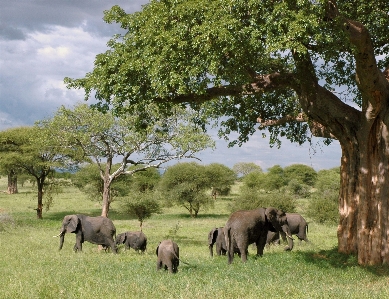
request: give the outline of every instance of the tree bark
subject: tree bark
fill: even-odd
[[[18,193],[17,178],[17,177],[16,173],[12,170],[8,172],[8,181],[7,194],[14,194]]]
[[[39,179],[38,177],[37,181],[38,193],[38,204],[36,210],[37,214],[37,218],[39,219],[43,219],[43,193],[44,177],[43,179]]]
[[[389,174],[388,167],[389,159],[388,129],[386,124],[378,118],[369,132],[362,131],[354,142],[342,146],[341,177],[341,186],[339,206],[340,214],[340,220],[338,228],[338,252],[357,254],[359,265],[374,265],[389,264],[389,184]]]
[[[112,178],[110,174],[111,169],[112,165],[112,158],[107,158],[107,160],[104,172],[105,173],[101,173],[101,176],[104,182],[103,191],[102,207],[102,211],[101,216],[106,217],[108,217],[110,207],[111,199],[111,188]]]

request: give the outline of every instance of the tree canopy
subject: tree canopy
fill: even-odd
[[[87,98],[94,94],[99,108],[105,110],[112,109],[117,113],[140,113],[150,102],[157,103],[169,112],[175,104],[189,105],[201,112],[196,122],[204,124],[206,117],[213,117],[220,120],[220,135],[227,137],[232,130],[238,132],[238,138],[231,143],[244,143],[258,128],[269,131],[271,144],[280,145],[280,135],[299,143],[309,141],[312,135],[324,137],[326,143],[336,137],[342,148],[338,237],[339,251],[345,253],[356,253],[360,264],[376,264],[389,263],[389,167],[389,139],[387,135],[389,123],[389,45],[388,33],[389,23],[389,0],[294,0],[272,1],[240,0],[153,0],[139,12],[131,14],[116,6],[105,12],[105,21],[119,24],[127,31],[125,35],[116,35],[108,44],[110,49],[96,57],[94,69],[82,79],[64,79],[70,88],[84,88]]]
[[[125,115],[117,117],[111,113],[104,113],[92,108],[85,104],[80,104],[71,109],[61,107],[53,118],[41,121],[39,125],[47,130],[49,139],[52,145],[58,152],[71,150],[74,155],[74,160],[81,162],[93,162],[97,165],[100,177],[103,183],[102,210],[102,216],[107,217],[112,198],[111,193],[111,183],[122,175],[131,175],[151,167],[157,168],[164,163],[174,159],[195,158],[195,153],[213,145],[212,139],[190,120],[193,116],[190,109],[177,108],[167,116],[161,117],[160,110],[154,105],[148,105],[147,110],[143,111],[141,115]],[[113,164],[114,159],[120,159],[119,166],[114,169]]]
[[[37,183],[37,218],[42,219],[44,187],[48,187],[47,179],[52,178],[55,168],[67,167],[72,164],[69,152],[65,151],[58,153],[51,145],[47,137],[47,131],[37,127],[37,125],[32,127],[21,127],[9,129],[5,131],[0,132],[0,150],[2,154],[0,158],[0,165],[8,169],[17,170],[34,178]],[[46,188],[46,195],[49,195],[48,188]]]
[[[191,217],[197,217],[200,209],[214,204],[211,196],[207,192],[211,188],[213,183],[212,179],[207,172],[207,167],[194,162],[186,162],[184,163],[178,163],[167,168],[166,172],[162,176],[159,186],[159,190],[164,194],[167,201],[170,201],[170,204],[175,203],[182,206],[189,211]]]

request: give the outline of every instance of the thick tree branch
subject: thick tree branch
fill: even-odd
[[[339,13],[336,2],[335,0],[329,0],[326,9],[326,18],[330,20],[337,18],[339,23],[348,36],[350,41],[356,48],[354,55],[356,62],[356,81],[362,94],[363,103],[362,108],[368,121],[372,123],[381,110],[386,108],[389,95],[388,81],[378,67],[375,57],[373,43],[371,38],[369,32],[363,24],[357,21],[351,20],[344,17]]]
[[[219,97],[247,95],[255,93],[261,93],[274,90],[278,88],[287,87],[294,89],[298,88],[294,75],[285,73],[276,73],[261,75],[251,73],[253,80],[245,85],[227,85],[210,87],[201,94],[184,94],[175,96],[168,98],[155,98],[154,101],[159,102],[188,103],[202,103]]]

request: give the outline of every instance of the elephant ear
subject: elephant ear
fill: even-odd
[[[69,222],[67,226],[67,231],[68,233],[72,233],[76,231],[77,229],[78,223],[79,225],[79,220],[77,216],[76,215],[73,215],[69,216]]]
[[[127,234],[125,233],[124,233],[120,235],[120,243],[123,244],[124,244],[127,238]]]
[[[219,229],[215,228],[211,230],[208,236],[208,240],[209,244],[214,244],[216,241],[216,239],[218,235],[218,230]]]
[[[281,228],[280,218],[284,212],[273,207],[269,207],[265,209],[265,214],[272,227],[269,228],[270,231],[279,231]]]

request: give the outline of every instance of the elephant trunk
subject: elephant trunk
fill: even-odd
[[[294,244],[293,240],[295,239],[292,236],[288,225],[284,225],[283,227],[282,225],[282,229],[283,231],[286,235],[288,239],[288,246],[284,249],[287,251],[291,251],[293,248]]]
[[[63,246],[64,240],[65,235],[66,231],[65,229],[61,229],[61,231],[58,236],[54,236],[56,237],[60,237],[59,251],[60,250],[61,250]]]

